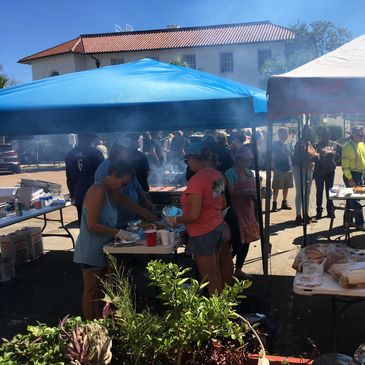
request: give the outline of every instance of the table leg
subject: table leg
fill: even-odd
[[[336,297],[331,297],[331,321],[332,345],[332,352],[336,353],[336,334],[337,320],[336,301]]]
[[[334,213],[331,217],[329,229],[327,237],[327,240],[330,241],[331,239],[331,233],[333,228],[334,222],[334,217],[335,219]],[[334,206],[334,212],[336,208]]]
[[[47,225],[47,218],[45,213],[43,216],[43,222],[44,220],[43,226],[41,230],[42,234]]]
[[[61,227],[65,230],[72,241],[73,247],[74,249],[75,247],[75,242],[73,237],[71,233],[64,224],[63,213],[62,209],[60,209],[60,217]]]
[[[64,224],[63,213],[62,209],[59,209],[60,215],[60,219],[48,219],[46,216],[46,214],[43,215],[44,224],[41,231],[42,232],[42,236],[47,237],[54,236],[58,236],[70,238],[72,242],[73,248],[75,248],[75,242],[73,237],[71,233]],[[61,223],[61,228],[65,230],[67,234],[47,233],[43,233],[44,229],[46,228],[47,224],[48,221],[52,221]]]

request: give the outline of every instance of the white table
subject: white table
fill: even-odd
[[[2,218],[0,218],[0,228],[2,228],[16,224],[33,218],[43,219],[42,236],[46,237],[51,236],[58,236],[70,238],[72,242],[74,248],[75,244],[73,236],[64,224],[63,213],[63,209],[72,205],[70,202],[58,202],[53,205],[39,209],[35,209],[23,210],[21,216],[16,216],[15,213]],[[61,224],[61,228],[66,231],[66,234],[48,233],[43,233],[47,225],[47,222],[51,221],[58,222]],[[55,211],[59,211],[60,215],[59,219],[48,218],[47,215],[48,214]],[[42,216],[42,218],[38,217]]]
[[[294,293],[305,296],[320,295],[327,295],[331,297],[331,319],[332,345],[332,349],[335,353],[336,345],[336,323],[337,315],[339,314],[352,304],[365,300],[360,298],[365,298],[365,289],[345,289],[340,286],[335,279],[333,279],[331,275],[327,273],[324,273],[322,279],[322,285],[315,287],[310,287],[299,286],[295,284],[295,280],[294,278],[293,289]],[[341,311],[337,312],[336,306],[337,302],[346,303],[346,305]],[[348,297],[346,298],[341,298],[342,297]],[[296,276],[299,274],[297,272]]]
[[[130,246],[115,246],[113,242],[109,243],[104,246],[104,252],[110,254],[133,254],[156,255],[161,255],[174,253],[181,244],[179,239],[176,239],[175,244],[171,244],[167,245],[158,244],[155,246],[148,246],[144,244],[144,240],[139,241],[135,244]]]
[[[341,287],[335,279],[328,273],[324,273],[322,279],[322,285],[317,287],[307,287],[296,285],[294,280],[293,286],[293,290],[296,294],[308,296],[317,295],[331,295],[340,296],[361,297],[365,297],[365,289],[345,289]]]
[[[339,194],[329,191],[329,196],[330,200],[364,200],[365,198],[365,193],[363,194],[355,193],[353,192],[353,188],[344,188],[344,194]]]
[[[334,193],[330,191],[329,194],[329,199],[333,201],[345,201],[346,203],[344,207],[333,206],[334,210],[343,210],[347,215],[347,219],[345,222],[345,239],[348,245],[350,245],[350,212],[353,211],[348,205],[347,202],[349,200],[365,200],[365,194],[354,193],[352,188],[344,188],[344,193],[340,194]],[[334,213],[331,218],[327,237],[330,241],[331,232],[333,228],[334,220]]]

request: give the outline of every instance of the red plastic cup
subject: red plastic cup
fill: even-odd
[[[156,246],[157,238],[157,231],[155,230],[146,230],[145,233],[146,240],[147,244],[147,246]]]

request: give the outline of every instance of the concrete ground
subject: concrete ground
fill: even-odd
[[[243,271],[253,275],[253,284],[247,293],[268,299],[277,308],[280,320],[280,330],[272,351],[284,355],[303,355],[310,350],[305,339],[311,337],[322,353],[331,352],[331,324],[330,317],[331,301],[329,296],[304,297],[294,294],[292,288],[294,270],[290,267],[303,239],[303,228],[294,224],[295,210],[291,211],[281,211],[271,214],[271,235],[272,253],[269,264],[269,275],[266,279],[262,274],[261,250],[259,242],[252,243]],[[29,263],[16,267],[17,277],[11,281],[0,284],[0,337],[8,338],[25,329],[26,325],[40,321],[55,325],[65,314],[79,315],[81,311],[80,305],[82,286],[82,278],[78,266],[72,263],[72,247],[71,240],[66,238],[48,237],[44,239],[45,255]],[[337,317],[338,326],[337,351],[351,355],[364,340],[363,329],[365,303],[356,303]],[[63,192],[67,194],[65,171],[52,171],[26,172],[20,175],[8,175],[0,177],[0,186],[12,186],[20,181],[21,177],[40,179],[60,183],[63,187]],[[330,219],[324,218],[308,226],[308,242],[322,240],[327,234]],[[64,219],[75,238],[77,237],[76,210],[71,207],[64,210]],[[0,234],[5,234],[23,226],[41,226],[41,222],[33,219],[18,225],[2,229]],[[339,213],[335,220],[335,233],[341,234],[342,217]],[[315,215],[315,187],[313,183],[310,212]],[[47,227],[46,232],[59,232],[57,224],[53,223]],[[289,204],[294,207],[294,189],[289,192]],[[339,169],[336,174],[336,181],[341,183],[341,173]],[[356,242],[362,244],[363,235],[356,236]]]

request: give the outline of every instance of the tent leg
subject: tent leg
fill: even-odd
[[[261,242],[261,250],[263,261],[262,260],[263,272],[266,277],[268,274],[268,254],[267,245],[265,241],[264,234],[263,223],[262,210],[262,206],[260,186],[260,181],[258,161],[257,139],[256,132],[256,127],[252,127],[253,151],[254,155],[255,175],[256,179],[257,201],[258,216],[260,232]]]
[[[271,196],[271,179],[272,153],[273,131],[273,123],[268,122],[268,127],[267,141],[266,158],[266,175],[265,198],[265,222],[264,235],[264,239],[267,244],[268,251],[270,250],[270,218]],[[268,255],[270,252],[267,252],[267,257]]]
[[[307,215],[306,198],[307,188],[305,183],[303,187],[303,178],[307,179],[307,171],[305,172],[305,176],[303,176],[303,150],[302,148],[303,142],[301,130],[301,122],[299,117],[298,120],[298,134],[299,152],[299,157],[300,179],[300,189],[302,206],[303,228],[303,242],[302,247],[306,247],[307,245],[307,225],[306,217]],[[305,146],[306,150],[308,149],[308,145]]]

